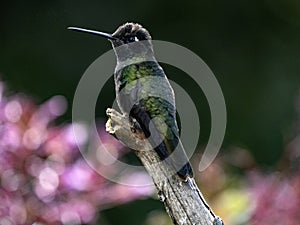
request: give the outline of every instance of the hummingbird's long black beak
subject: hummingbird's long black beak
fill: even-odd
[[[69,27],[66,29],[82,32],[89,33],[100,36],[104,37],[110,40],[116,40],[118,39],[114,37],[110,34],[98,31],[94,31],[94,30],[87,29],[76,27]]]

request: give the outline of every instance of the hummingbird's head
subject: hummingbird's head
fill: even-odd
[[[118,61],[124,61],[132,59],[148,59],[153,57],[153,47],[151,41],[151,37],[148,31],[139,24],[135,23],[126,23],[120,26],[112,35],[113,39],[109,39],[111,42],[116,54]]]
[[[70,27],[67,29],[90,33],[107,38],[111,42],[114,49],[117,57],[119,61],[124,61],[131,58],[148,58],[153,56],[153,49],[151,41],[151,37],[148,31],[139,24],[135,23],[126,23],[122,25],[112,34],[82,28],[74,27]]]
[[[148,31],[139,24],[135,23],[124,23],[126,24],[120,26],[112,35],[115,39],[111,39],[112,44],[113,42],[114,47],[117,47],[121,45],[126,44],[132,43],[140,41],[150,41],[151,39],[151,37]]]

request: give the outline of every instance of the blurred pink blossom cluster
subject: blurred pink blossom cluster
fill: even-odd
[[[296,111],[296,119],[292,130],[293,136],[286,146],[282,160],[280,162],[280,170],[279,172],[266,175],[256,170],[251,172],[249,178],[251,185],[251,191],[255,205],[250,225],[267,224],[282,225],[280,224],[289,225],[300,225],[300,91],[295,101]]]
[[[3,89],[3,83],[0,83],[0,207],[0,225],[29,224],[84,224],[91,223],[97,219],[98,211],[102,209],[150,195],[153,190],[148,188],[139,190],[131,187],[109,182],[89,167],[81,156],[74,138],[71,124],[66,124],[59,126],[54,124],[54,120],[64,113],[67,107],[66,101],[63,96],[55,96],[40,106],[36,105],[32,99],[27,96],[19,94],[7,96]],[[103,134],[112,151],[118,151],[123,147],[109,135]]]
[[[249,224],[252,225],[270,224],[279,225],[283,224],[286,225],[300,225],[300,175],[299,177],[300,171],[291,176],[287,175],[274,174],[270,175],[264,175],[258,172],[251,172],[250,178],[252,185],[251,189],[254,203],[254,210]]]

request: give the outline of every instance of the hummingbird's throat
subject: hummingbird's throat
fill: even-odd
[[[116,45],[116,42],[112,41],[112,45],[117,58],[118,63],[124,63],[128,65],[145,61],[156,61],[154,55],[152,45],[149,41],[141,41],[125,44],[119,45],[121,46]]]

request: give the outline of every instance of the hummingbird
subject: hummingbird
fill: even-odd
[[[155,58],[151,36],[149,32],[138,23],[126,23],[118,27],[115,32],[111,34],[103,32],[75,27],[68,27],[68,29],[82,32],[86,32],[106,38],[110,41],[116,55],[117,63],[114,73],[116,99],[121,112],[128,117],[134,128],[141,129],[160,159],[165,161],[175,170],[179,177],[185,181],[189,178],[193,178],[193,171],[180,139],[179,131],[176,119],[176,115],[175,94],[164,71]]]

